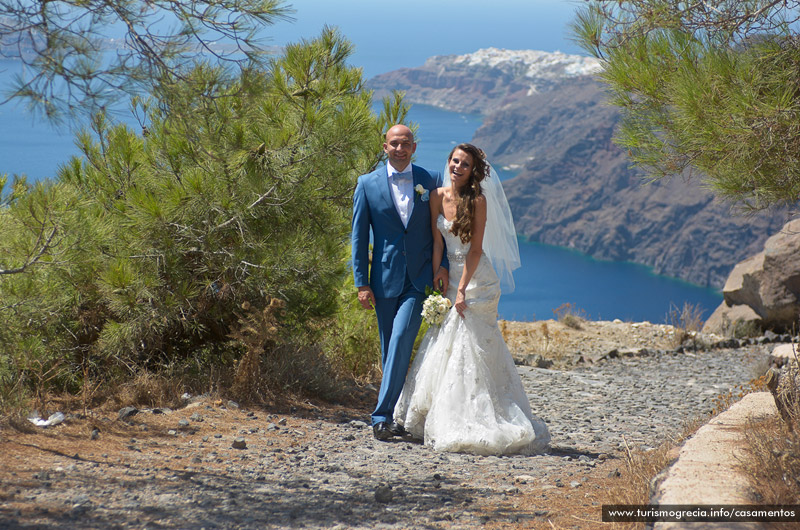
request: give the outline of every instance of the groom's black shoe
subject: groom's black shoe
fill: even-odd
[[[380,422],[373,425],[373,433],[375,438],[380,441],[385,441],[390,439],[393,435],[390,431],[386,422]]]
[[[387,425],[387,429],[393,436],[397,436],[401,437],[405,435],[406,431],[403,426],[393,421]]]

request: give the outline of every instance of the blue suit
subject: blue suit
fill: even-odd
[[[412,213],[405,228],[395,207],[386,166],[381,166],[373,172],[360,176],[354,195],[354,203],[351,242],[355,287],[370,286],[373,291],[381,345],[383,375],[376,408],[372,415],[372,423],[391,422],[393,410],[404,384],[415,339],[421,323],[421,312],[427,286],[432,286],[433,279],[432,262],[433,242],[428,198],[414,191]],[[414,188],[419,184],[429,191],[441,186],[442,180],[438,173],[432,174],[420,167],[412,165]],[[371,230],[373,247],[371,264],[369,250]],[[441,265],[447,267],[446,254]]]

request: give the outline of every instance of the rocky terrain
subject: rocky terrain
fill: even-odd
[[[181,529],[348,528],[555,528],[592,529],[600,526],[600,505],[614,501],[609,492],[620,486],[628,452],[646,451],[678,437],[692,418],[703,418],[716,407],[719,398],[744,385],[765,367],[765,346],[753,345],[705,351],[675,351],[675,328],[645,323],[583,322],[580,330],[551,321],[530,324],[503,322],[508,341],[518,359],[540,351],[556,363],[549,368],[522,366],[517,367],[535,413],[544,419],[552,432],[552,445],[545,454],[533,456],[486,457],[435,452],[413,440],[376,442],[367,423],[376,388],[369,384],[355,391],[347,405],[302,401],[265,408],[247,408],[213,396],[187,396],[175,408],[109,408],[73,413],[55,427],[35,427],[23,420],[0,422],[0,527],[12,529],[80,528],[84,529],[171,528]],[[550,349],[541,350],[546,336]]]
[[[785,224],[781,230],[768,238],[762,250],[737,264],[728,277],[723,289],[724,300],[705,323],[703,331],[725,334],[735,334],[737,329],[753,328],[791,331],[797,328],[800,311],[800,264],[797,259],[800,248],[800,219],[793,219]]]
[[[647,184],[642,174],[631,168],[626,154],[612,141],[619,116],[617,109],[608,105],[601,84],[588,74],[598,71],[597,63],[585,57],[489,49],[463,56],[433,57],[420,68],[399,70],[378,76],[369,83],[379,97],[392,87],[405,91],[407,101],[439,106],[450,110],[484,113],[484,122],[472,140],[486,151],[492,163],[517,171],[517,176],[505,184],[518,232],[532,241],[577,249],[596,258],[639,263],[653,267],[654,271],[705,286],[721,287],[736,263],[759,251],[767,237],[779,230],[787,219],[786,211],[746,216],[734,211],[727,205],[716,202],[699,177],[689,179],[682,176]]]

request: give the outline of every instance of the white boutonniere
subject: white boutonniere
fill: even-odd
[[[416,192],[420,197],[422,201],[428,201],[429,199],[429,190],[425,189],[421,184],[417,184],[415,187]]]

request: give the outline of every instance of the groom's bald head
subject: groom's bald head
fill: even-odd
[[[404,171],[411,161],[411,158],[416,149],[416,145],[412,131],[406,126],[402,124],[396,124],[387,131],[385,142],[383,145],[384,151],[387,155],[391,166],[400,171]]]
[[[414,138],[413,133],[409,127],[405,125],[401,124],[396,124],[387,130],[386,137],[387,142],[389,137],[399,135],[407,136],[413,142]]]

